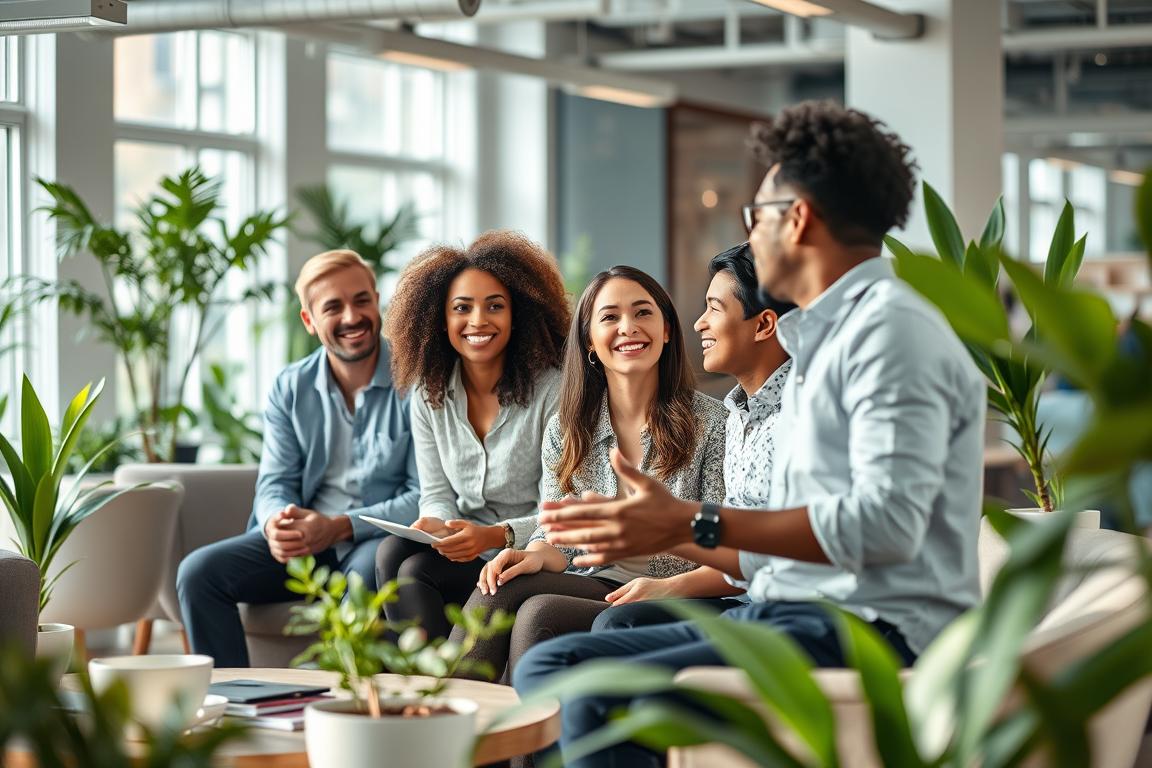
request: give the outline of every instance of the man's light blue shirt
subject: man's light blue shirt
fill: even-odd
[[[346,406],[332,398],[330,365],[323,347],[280,372],[273,386],[264,415],[264,439],[253,511],[248,528],[262,528],[267,519],[290,503],[311,509],[324,482],[332,451],[329,442],[337,432],[334,421],[343,417],[334,409]],[[379,359],[371,383],[356,394],[352,421],[350,457],[362,505],[344,510],[316,510],[326,514],[346,514],[351,518],[354,542],[385,534],[382,530],[358,518],[365,515],[408,525],[417,519],[420,487],[411,436],[408,399],[400,397],[391,383],[389,346],[381,339]]]
[[[769,499],[771,509],[808,508],[809,522],[831,565],[823,565],[746,552],[740,553],[741,568],[754,601],[827,599],[870,621],[880,618],[896,626],[914,651],[921,653],[945,625],[978,601],[977,536],[981,507],[985,385],[973,362],[942,316],[894,274],[888,260],[874,257],[850,270],[805,309],[789,313],[779,321],[778,337],[794,363],[785,387],[776,435],[788,435],[776,445]]]

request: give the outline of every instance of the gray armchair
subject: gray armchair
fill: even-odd
[[[12,551],[0,550],[0,645],[17,642],[30,656],[35,652],[38,615],[38,600],[40,577],[38,569],[32,561]]]

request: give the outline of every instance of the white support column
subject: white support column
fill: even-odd
[[[55,117],[53,142],[56,156],[54,179],[72,187],[88,206],[98,221],[112,221],[115,211],[113,40],[108,36],[61,34],[56,39]],[[61,313],[58,320],[59,382],[60,402],[66,402],[87,382],[105,378],[107,386],[90,423],[98,425],[116,414],[118,369],[115,350],[107,345],[97,343],[83,321],[69,314]],[[86,255],[60,262],[57,274],[61,279],[76,279],[93,291],[104,292],[100,271],[94,259]],[[43,192],[35,191],[31,202],[37,206],[47,202]],[[59,419],[58,412],[50,418]]]
[[[514,229],[547,246],[552,233],[550,213],[549,145],[551,130],[549,87],[545,80],[482,72],[477,75],[476,124],[476,218],[477,230],[472,236],[491,228]],[[527,56],[542,57],[546,55],[546,24],[527,21],[480,27],[477,44]]]
[[[900,12],[925,14],[925,36],[911,41],[884,41],[861,29],[849,29],[846,56],[846,103],[884,121],[910,145],[920,166],[920,178],[927,181],[950,203],[967,237],[977,237],[1001,189],[1001,158],[1003,142],[1003,82],[999,0],[885,0],[885,6]],[[911,244],[930,246],[920,190],[904,235]]]

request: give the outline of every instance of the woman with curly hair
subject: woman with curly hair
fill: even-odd
[[[444,615],[445,604],[466,601],[487,559],[503,548],[524,547],[535,529],[540,492],[542,435],[557,406],[564,335],[569,318],[568,301],[555,260],[539,246],[518,233],[492,230],[464,249],[439,244],[425,251],[404,270],[387,313],[387,334],[392,344],[392,377],[400,390],[413,390],[410,406],[414,447],[421,486],[420,517],[413,526],[441,539],[432,546],[389,535],[377,549],[377,583],[402,578],[397,600],[384,608],[389,621],[417,620],[430,637],[447,637],[450,626]]]
[[[720,402],[695,391],[693,372],[687,360],[681,327],[670,296],[651,276],[630,266],[617,266],[596,275],[582,295],[568,335],[558,413],[549,421],[543,443],[543,500],[556,501],[571,495],[616,498],[627,495],[609,461],[614,448],[681,498],[720,503],[725,495],[723,468],[727,411]],[[484,566],[467,609],[479,606],[516,612],[518,620],[511,633],[479,642],[469,658],[486,662],[500,671],[539,639],[590,628],[596,615],[608,606],[604,597],[635,577],[672,577],[697,566],[670,554],[633,558],[593,568],[574,567],[572,560],[582,551],[552,547],[538,528],[525,548],[506,548]]]

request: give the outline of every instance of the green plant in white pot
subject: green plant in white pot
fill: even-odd
[[[465,615],[457,606],[449,606],[447,616],[465,630],[465,639],[459,644],[441,640],[428,641],[422,629],[415,625],[394,626],[383,618],[383,605],[396,599],[398,582],[389,582],[376,591],[367,588],[357,573],[350,576],[319,566],[311,556],[288,561],[288,589],[304,596],[307,604],[293,607],[293,616],[286,631],[292,634],[317,634],[320,638],[293,661],[293,665],[309,662],[340,675],[340,687],[352,694],[350,698],[311,704],[305,709],[305,731],[309,764],[315,768],[366,768],[380,764],[382,754],[389,754],[389,768],[424,768],[431,765],[455,768],[467,764],[475,732],[476,702],[444,696],[450,678],[463,672],[493,676],[496,671],[464,658],[478,641],[511,629],[513,617],[497,610],[486,622],[481,611]],[[404,676],[406,684],[389,691],[383,687],[382,671]],[[388,630],[401,632],[395,644],[383,636]]]
[[[1002,340],[1011,338],[1009,312],[999,297],[1001,264],[1011,281],[1028,277],[1020,273],[1032,267],[1003,253],[1001,246],[1006,224],[1002,200],[996,202],[979,241],[965,242],[952,212],[927,182],[923,186],[928,227],[939,255],[935,257],[916,253],[891,235],[884,240],[895,257],[897,273],[940,309],[961,338],[987,380],[990,412],[1016,435],[1006,439],[1018,452],[1030,471],[1034,488],[1025,491],[1040,511],[1049,512],[1060,505],[1063,490],[1059,475],[1052,471],[1052,458],[1046,450],[1051,430],[1039,421],[1039,398],[1051,369],[1040,359],[1026,353],[1027,344],[1045,333],[1026,294],[1018,294],[1033,324],[1019,340],[1023,345],[1011,347]],[[1045,284],[1057,287],[1071,286],[1084,258],[1086,236],[1075,240],[1073,207],[1065,203],[1052,238],[1042,279]]]
[[[19,439],[0,434],[0,449],[7,476],[0,475],[0,498],[10,517],[17,550],[36,564],[42,577],[38,599],[39,611],[43,611],[50,600],[53,588],[67,566],[50,579],[45,579],[62,544],[85,518],[120,495],[107,492],[103,484],[85,487],[83,480],[93,464],[113,443],[106,444],[78,473],[70,477],[71,487],[63,494],[61,488],[70,458],[103,387],[103,379],[94,386],[88,384],[71,400],[65,411],[59,431],[53,432],[43,406],[26,375],[23,379],[19,415]],[[74,633],[70,625],[52,624],[39,626],[37,655],[59,658],[58,670],[61,675],[70,661]]]

